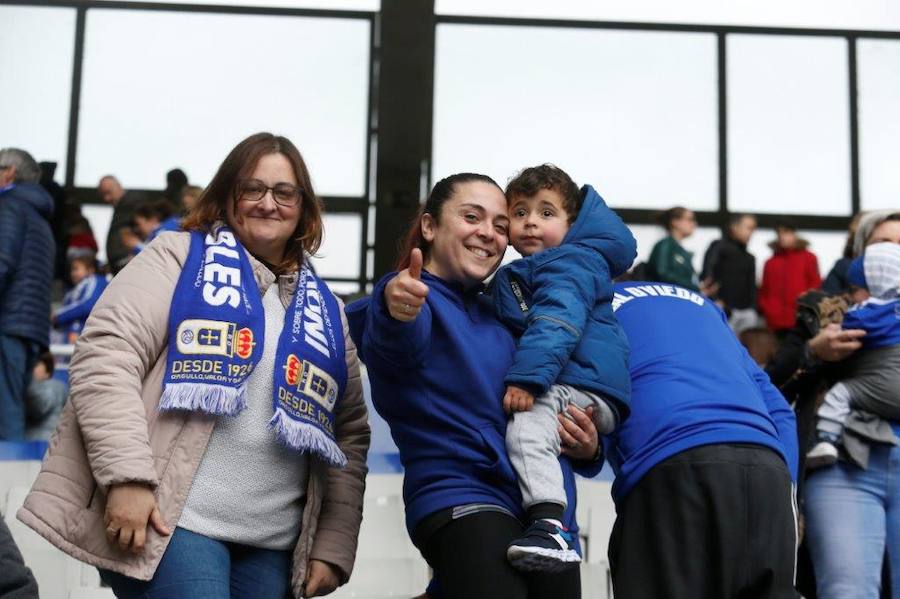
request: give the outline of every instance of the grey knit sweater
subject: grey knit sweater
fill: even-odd
[[[270,286],[263,298],[265,317],[264,349],[259,363],[248,379],[247,408],[236,417],[221,416],[216,423],[205,454],[196,474],[178,526],[215,539],[269,549],[282,550],[292,548],[300,531],[301,518],[308,477],[308,457],[279,444],[274,435],[266,426],[273,414],[273,377],[277,344],[285,320],[285,309],[280,302],[277,283]]]

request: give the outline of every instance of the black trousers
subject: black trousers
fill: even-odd
[[[793,588],[796,557],[796,519],[789,472],[781,457],[769,448],[751,445],[710,445],[687,450],[662,462],[650,470],[621,502],[610,542],[609,557],[616,599],[795,599],[797,595]]]
[[[523,533],[525,527],[516,519],[500,512],[479,512],[443,523],[436,531],[427,517],[417,528],[414,541],[435,573],[440,590],[439,599],[580,599],[580,570],[576,567],[562,573],[552,574],[522,573],[512,567],[505,556],[508,544]]]

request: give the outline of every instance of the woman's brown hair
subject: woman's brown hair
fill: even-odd
[[[307,167],[299,151],[289,139],[266,132],[261,132],[244,139],[228,154],[211,181],[201,195],[195,207],[185,218],[182,224],[182,229],[209,232],[216,222],[226,222],[228,201],[237,204],[240,182],[249,177],[259,160],[266,155],[279,153],[286,157],[292,166],[301,192],[299,223],[286,245],[284,258],[280,264],[271,265],[278,274],[294,271],[303,263],[307,254],[314,254],[320,247],[323,233],[322,212],[320,201],[315,194]]]

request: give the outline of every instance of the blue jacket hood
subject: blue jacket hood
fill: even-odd
[[[636,256],[636,242],[630,230],[591,186],[582,187],[583,203],[578,215],[560,245],[512,262],[499,269],[492,282],[493,302],[496,316],[520,338],[512,365],[506,377],[506,383],[526,388],[537,394],[543,393],[554,383],[570,384],[614,400],[622,418],[627,416],[630,390],[627,366],[628,344],[612,312],[612,279],[626,271]]]
[[[578,215],[561,243],[579,244],[593,249],[601,254],[609,265],[611,277],[615,278],[626,272],[631,266],[636,255],[636,242],[630,230],[616,213],[610,209],[600,195],[589,184],[581,188],[583,203]]]
[[[32,183],[17,183],[15,186],[0,195],[0,199],[4,197],[8,200],[24,202],[28,204],[32,207],[44,218],[49,221],[52,217],[54,210],[54,205],[52,197],[39,185]]]

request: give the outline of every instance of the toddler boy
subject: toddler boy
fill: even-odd
[[[522,570],[558,571],[580,561],[572,536],[560,524],[567,506],[558,456],[560,449],[557,416],[571,404],[583,409],[591,408],[598,434],[609,434],[628,413],[630,396],[627,341],[612,312],[612,279],[628,270],[636,255],[636,243],[630,231],[589,185],[579,189],[563,170],[548,164],[525,169],[507,185],[506,195],[509,203],[511,245],[524,257],[499,269],[492,283],[493,302],[499,319],[519,337],[513,364],[506,376],[505,410],[512,413],[506,436],[508,453],[517,474],[530,525],[522,537],[509,544],[508,560]]]

